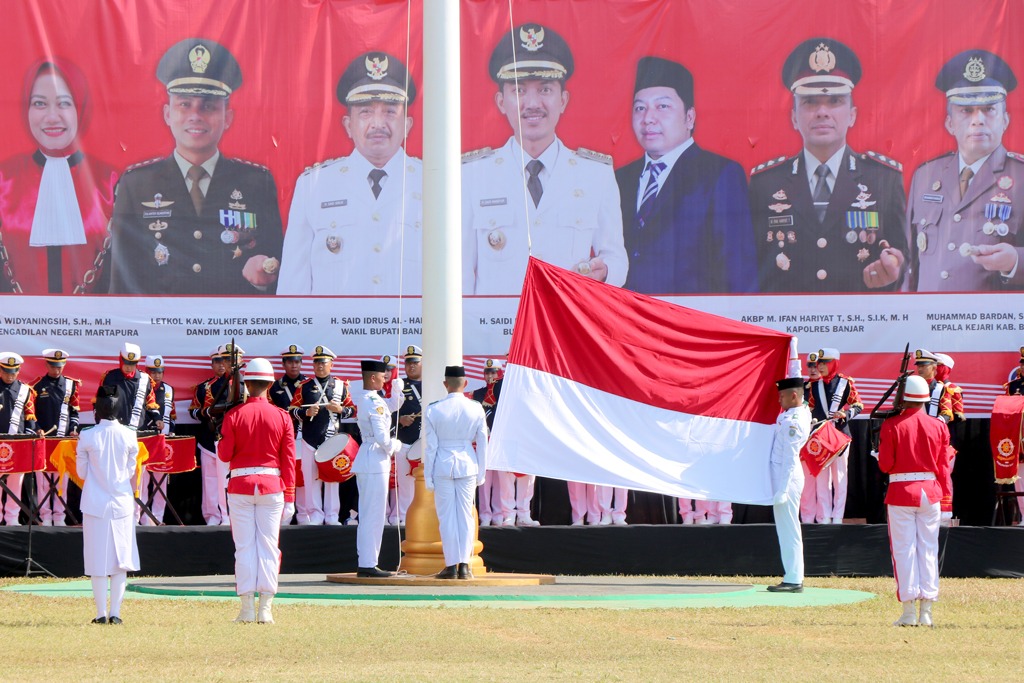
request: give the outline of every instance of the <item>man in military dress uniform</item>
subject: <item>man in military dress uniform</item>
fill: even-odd
[[[931,398],[925,408],[926,414],[939,419],[948,424],[953,420],[953,415],[951,398],[946,389],[945,383],[938,380],[936,375],[939,361],[937,355],[925,349],[916,349],[915,354],[915,372],[927,382]]]
[[[1024,268],[1018,267],[1024,248],[1024,156],[1005,150],[1001,141],[1009,122],[1005,97],[1018,83],[1010,67],[999,56],[984,50],[968,50],[948,60],[937,76],[936,87],[947,95],[946,129],[957,141],[957,150],[921,165],[913,175],[906,221],[914,256],[908,288],[912,291],[983,291],[1007,289],[1020,290],[1024,284]]]
[[[422,349],[415,345],[409,345],[406,350],[404,361],[406,376],[402,390],[402,399],[398,414],[397,435],[403,446],[396,458],[396,500],[398,509],[393,523],[405,522],[407,510],[413,501],[415,478],[410,471],[421,462],[423,453],[423,441],[421,433],[422,421]]]
[[[820,379],[812,385],[809,403],[813,420],[833,419],[837,429],[850,436],[849,422],[864,410],[853,378],[838,372],[840,352],[832,347],[818,350],[817,364]],[[845,454],[835,459],[828,468],[822,471],[816,479],[817,498],[816,522],[841,524],[844,517],[848,485],[848,469],[849,449]]]
[[[787,59],[782,70],[783,82],[793,93],[792,123],[803,139],[803,150],[794,157],[780,157],[754,167],[750,184],[750,206],[759,247],[759,289],[770,292],[860,292],[879,288],[896,289],[902,281],[907,250],[904,235],[905,201],[900,163],[874,152],[858,153],[847,145],[846,136],[858,116],[851,95],[861,76],[861,64],[850,48],[834,39],[816,38],[800,43]]]
[[[539,259],[619,287],[626,281],[628,263],[623,241],[621,208],[610,156],[584,149],[570,150],[556,136],[556,126],[570,99],[564,84],[574,71],[573,57],[564,39],[548,27],[527,23],[504,35],[490,57],[489,72],[499,88],[494,101],[512,128],[513,136],[497,151],[487,148],[463,155],[463,284],[466,294],[517,295],[521,290],[529,255]]]
[[[155,400],[158,406],[159,417],[147,425],[148,429],[156,429],[156,423],[161,421],[162,427],[156,431],[166,435],[173,434],[177,418],[175,403],[175,392],[172,386],[164,382],[165,370],[165,361],[161,355],[147,356],[147,371],[152,380]],[[150,506],[154,517],[162,523],[167,503],[167,489],[169,474],[157,475],[151,474],[148,469],[143,469],[141,488],[143,499],[151,501]],[[140,510],[139,524],[146,526],[153,525],[155,521]],[[158,476],[162,477],[158,485]]]
[[[422,161],[406,154],[403,145],[414,121],[407,115],[417,90],[406,67],[394,56],[376,50],[357,56],[341,76],[337,88],[337,98],[348,111],[341,121],[355,148],[351,155],[314,165],[298,177],[290,210],[278,294],[419,295],[422,288]]]
[[[756,249],[747,200],[747,182],[742,168],[735,162],[700,148],[693,139],[695,115],[692,74],[682,64],[657,57],[644,57],[638,62],[632,106],[632,129],[646,155],[615,172],[621,197],[625,244],[629,260],[629,272],[624,288],[651,294],[722,292],[752,292],[756,286]]]
[[[105,372],[100,381],[100,386],[114,386],[118,388],[117,414],[114,419],[133,430],[141,429],[150,422],[159,430],[163,427],[155,397],[152,379],[148,374],[139,370],[138,365],[141,359],[141,350],[138,345],[125,342],[119,351],[119,367]]]
[[[281,353],[281,361],[284,371],[284,375],[276,380],[271,386],[268,393],[270,401],[278,407],[288,412],[293,424],[293,431],[296,442],[296,454],[299,454],[301,435],[300,429],[301,421],[291,413],[291,403],[300,386],[306,379],[302,371],[302,361],[305,351],[300,345],[290,344]],[[309,520],[309,512],[305,507],[305,494],[303,486],[296,486],[295,512],[304,519]],[[286,513],[282,518],[282,526],[290,525],[293,515],[288,515],[286,506]],[[297,473],[301,467],[301,461],[296,459]]]
[[[341,525],[340,516],[339,482],[323,482],[319,479],[315,459],[316,450],[327,440],[339,432],[339,419],[351,418],[355,413],[355,407],[350,395],[347,381],[330,375],[336,355],[329,347],[320,345],[315,348],[312,355],[314,376],[304,381],[295,393],[290,408],[292,416],[300,421],[301,442],[297,445],[304,482],[303,492],[304,500],[297,516],[297,523],[304,525]]]
[[[43,350],[42,355],[47,367],[46,374],[36,379],[32,385],[36,394],[35,409],[38,430],[44,436],[56,438],[73,438],[77,436],[79,427],[79,407],[81,380],[65,376],[64,371],[68,356],[67,351],[52,348]],[[65,503],[58,494],[58,490],[67,490],[67,473],[59,483],[55,473],[37,472],[36,479],[40,521],[43,526],[65,526]],[[50,493],[54,484],[59,487]]]
[[[31,386],[22,382],[17,378],[24,360],[18,353],[4,351],[0,355],[0,433],[12,435],[19,434],[36,433],[35,392]],[[19,526],[20,506],[4,491],[3,517],[6,526]],[[5,474],[8,488],[20,499],[22,492],[23,474]]]
[[[173,154],[129,167],[122,176],[117,189],[112,224],[111,294],[273,294],[276,288],[283,232],[274,179],[266,168],[247,161],[224,157],[218,148],[222,135],[232,124],[234,111],[230,107],[230,95],[243,83],[240,67],[229,51],[211,39],[189,38],[171,46],[157,67],[157,78],[167,86],[168,102],[163,109],[164,120],[176,141]]]
[[[233,358],[229,345],[219,345],[210,355],[211,368],[214,374],[211,378],[196,385],[189,413],[200,425],[196,438],[202,476],[202,513],[207,525],[229,525],[226,491],[229,467],[217,458],[216,444],[218,425],[229,397],[231,377],[228,372]],[[242,350],[235,346],[235,352],[241,354]]]

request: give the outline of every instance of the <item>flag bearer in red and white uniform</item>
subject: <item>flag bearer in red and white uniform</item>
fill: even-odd
[[[907,406],[900,415],[886,420],[881,429],[879,451],[879,466],[882,472],[889,474],[889,484],[885,501],[888,507],[889,534],[898,599],[903,604],[903,613],[894,626],[932,625],[932,603],[937,599],[939,591],[938,545],[940,521],[940,501],[951,494],[951,479],[948,430],[944,424],[927,415],[924,409],[931,397],[926,380],[919,376],[909,376],[906,382],[904,397]]]
[[[244,403],[229,410],[225,415],[217,448],[218,458],[230,466],[228,490],[232,537],[235,545],[236,590],[243,603],[236,622],[273,623],[271,601],[277,590],[281,557],[279,538],[282,515],[294,514],[295,486],[295,445],[293,425],[288,413],[269,402],[267,394],[275,379],[271,363],[263,358],[256,358],[248,363],[244,376],[248,397]],[[259,609],[256,613],[254,596],[259,593]]]
[[[800,519],[803,524],[813,524],[816,520],[816,514],[818,507],[817,489],[818,485],[817,481],[818,477],[811,476],[806,464],[801,461],[801,466],[804,476],[804,484],[800,502]],[[818,356],[817,351],[812,351],[808,356],[806,367],[809,376],[804,386],[804,399],[808,404],[814,383],[820,380],[821,376],[818,370],[817,361]],[[827,476],[823,472],[820,476]]]
[[[853,379],[838,372],[840,352],[833,348],[823,348],[818,351],[817,365],[820,379],[812,384],[809,402],[813,421],[833,418],[837,429],[850,436],[849,422],[864,409]],[[817,507],[815,518],[820,523],[841,524],[844,518],[848,484],[848,468],[849,450],[845,454],[835,459],[817,478]]]
[[[35,392],[32,387],[18,380],[23,359],[18,353],[0,351],[0,433],[9,434],[35,433],[36,429],[35,400]],[[6,500],[3,506],[3,517],[7,526],[19,526],[20,507],[11,497],[4,493]],[[21,496],[22,490],[23,474],[8,474],[6,478],[7,485],[17,496]]]
[[[77,438],[79,425],[79,404],[81,381],[64,375],[64,368],[69,356],[63,349],[44,349],[42,355],[47,367],[47,373],[34,381],[32,385],[36,393],[36,403],[37,431],[44,436],[59,438]],[[65,506],[56,491],[47,501],[51,488],[51,476],[55,479],[56,475],[51,473],[37,472],[36,477],[40,520],[43,526],[65,526]],[[58,490],[67,490],[68,474],[58,483]]]
[[[166,435],[173,434],[177,416],[174,402],[176,397],[174,389],[164,381],[165,363],[163,356],[147,356],[147,371],[152,380],[155,401],[158,406],[159,418],[146,426]],[[163,522],[167,501],[167,486],[170,475],[164,475],[159,488],[156,483],[157,479],[147,469],[143,468],[141,492],[144,500],[153,484],[151,509],[156,520]],[[146,526],[155,525],[154,520],[139,509],[139,524]],[[158,423],[163,425],[157,430]]]

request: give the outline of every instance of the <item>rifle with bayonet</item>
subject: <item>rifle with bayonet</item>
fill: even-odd
[[[225,413],[232,407],[244,402],[244,386],[242,380],[242,372],[246,364],[242,360],[242,355],[236,347],[234,337],[227,348],[230,360],[230,366],[226,374],[228,379],[220,388],[209,411],[211,429],[216,433],[216,437],[219,441],[221,427]]]
[[[885,420],[901,414],[904,408],[904,396],[907,377],[912,374],[909,368],[911,355],[908,342],[905,348],[898,376],[877,402],[870,415],[871,425],[871,450],[877,453],[881,428]],[[893,397],[891,409],[887,410],[882,409],[891,395]]]

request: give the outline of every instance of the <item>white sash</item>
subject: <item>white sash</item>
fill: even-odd
[[[331,377],[328,386],[330,386],[332,395],[331,402],[337,403],[339,406],[344,399],[344,384],[341,385],[341,394],[339,394],[338,387],[339,381],[336,377]],[[336,413],[329,413],[329,420],[325,436],[328,439],[335,435],[339,429],[338,417]]]
[[[69,422],[69,403],[74,387],[74,381],[67,377],[63,377],[64,383],[64,392],[56,434],[57,438],[66,436]]]
[[[929,403],[926,410],[928,415],[934,417],[939,417],[939,407],[942,396],[945,390],[945,384],[936,380],[934,387],[932,389]]]
[[[163,410],[163,422],[164,424],[161,433],[166,435],[170,433],[170,417],[173,406],[173,388],[169,385],[165,385],[164,401]]]
[[[12,408],[9,424],[8,434],[16,434],[20,433],[21,429],[20,425],[24,407],[29,394],[29,386],[22,382],[18,395]]]
[[[138,372],[139,381],[134,403],[128,427],[134,430],[138,430],[141,427],[142,419],[145,409],[145,402],[148,395],[150,378],[147,373]]]
[[[826,382],[822,379],[817,382],[817,387],[818,401],[821,406],[830,405],[826,411],[826,418],[831,418],[833,414],[839,410],[848,382],[847,378],[841,377],[830,402],[828,401],[825,389]]]

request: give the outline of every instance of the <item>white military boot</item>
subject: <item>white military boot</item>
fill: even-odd
[[[919,624],[922,626],[931,627],[933,626],[932,613],[932,607],[934,603],[934,600],[922,599],[920,601]]]
[[[274,623],[272,612],[272,605],[273,595],[261,593],[259,599],[259,605],[257,621],[260,623],[269,624]]]
[[[918,619],[916,607],[914,600],[903,601],[903,612],[899,619],[896,620],[893,625],[898,627],[907,626],[918,626]]]
[[[250,623],[256,621],[255,598],[254,594],[248,593],[240,596],[241,602],[241,608],[239,613],[235,620],[235,623]]]

